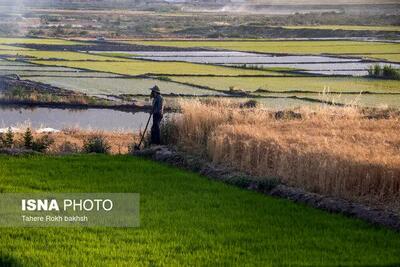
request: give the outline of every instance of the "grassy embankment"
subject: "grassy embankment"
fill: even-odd
[[[400,262],[398,250],[400,243],[399,234],[385,229],[372,227],[361,221],[330,214],[284,200],[269,197],[205,179],[195,174],[129,156],[98,156],[89,155],[61,157],[38,156],[32,157],[0,157],[0,192],[136,192],[141,194],[141,227],[134,228],[0,228],[0,261],[1,265],[26,266],[68,266],[75,265],[102,266],[161,265],[238,265],[268,266],[289,265],[394,265]]]
[[[172,142],[192,153],[196,151],[209,157],[212,161],[230,166],[260,177],[279,177],[281,182],[315,192],[339,197],[372,205],[400,211],[400,158],[399,154],[400,138],[398,134],[400,130],[399,114],[384,112],[373,114],[365,113],[353,107],[343,108],[321,107],[300,109],[298,114],[278,117],[267,109],[259,108],[241,109],[229,102],[219,101],[181,101],[182,115],[171,121]],[[375,119],[368,119],[371,114]]]

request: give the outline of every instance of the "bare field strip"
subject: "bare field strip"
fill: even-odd
[[[349,92],[365,92],[388,93],[400,93],[399,81],[389,80],[380,80],[363,78],[341,77],[253,77],[249,78],[245,77],[188,77],[168,76],[174,81],[202,86],[220,90],[229,91],[231,88],[237,90],[251,91],[253,92],[259,89],[278,92],[297,91],[324,92],[324,89],[333,92],[340,92],[344,93]]]

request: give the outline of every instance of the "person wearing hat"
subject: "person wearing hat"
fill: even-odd
[[[150,88],[151,92],[150,96],[153,100],[152,105],[152,110],[153,122],[151,130],[151,144],[159,145],[161,142],[160,124],[163,117],[163,98],[161,95],[159,87],[156,84],[154,87]]]

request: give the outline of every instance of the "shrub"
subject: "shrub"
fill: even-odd
[[[78,148],[77,144],[72,143],[68,141],[66,141],[61,144],[60,144],[58,148],[58,152],[63,153],[70,154],[74,153],[78,153],[79,152],[79,148]]]
[[[162,81],[168,81],[168,82],[172,81],[172,79],[166,76],[161,76],[157,78]]]
[[[161,143],[164,144],[175,144],[179,141],[177,139],[178,135],[177,133],[178,129],[176,123],[174,123],[172,118],[170,119],[164,119],[161,124],[160,126],[161,138]]]
[[[111,147],[108,143],[104,136],[100,135],[95,135],[88,138],[84,141],[83,150],[83,152],[88,153],[105,153],[105,154],[109,153]]]
[[[54,143],[54,139],[48,135],[45,135],[40,138],[36,140],[33,141],[32,146],[32,150],[40,152],[44,152]]]

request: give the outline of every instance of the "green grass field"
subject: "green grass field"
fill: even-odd
[[[218,66],[180,62],[160,62],[136,60],[130,60],[126,62],[111,62],[81,61],[82,62],[75,61],[33,61],[33,63],[47,65],[62,66],[66,67],[79,68],[96,71],[112,72],[117,74],[134,75],[154,74],[157,75],[180,75],[184,74],[193,75],[220,75],[224,76],[251,75],[284,75],[278,72],[251,70]]]
[[[21,157],[0,156],[0,192],[131,192],[140,193],[141,226],[137,228],[0,228],[0,266],[132,266],[205,266],[230,265],[243,266],[374,266],[395,265],[400,263],[400,234],[389,230],[371,226],[361,221],[331,214],[281,199],[277,199],[209,180],[189,172],[128,156],[98,156],[88,155],[57,157],[43,156]]]
[[[169,76],[174,81],[199,85],[220,90],[229,90],[230,87],[247,91],[254,91],[260,88],[267,90],[280,92],[285,91],[290,91],[294,90],[305,91],[321,92],[327,87],[332,92],[359,92],[364,91],[386,93],[400,93],[399,81],[391,80],[380,80],[364,78],[338,77],[254,77],[250,78],[242,77],[188,77]]]

